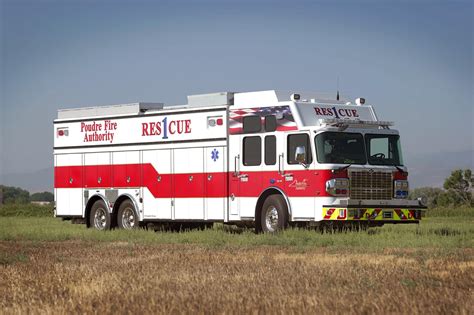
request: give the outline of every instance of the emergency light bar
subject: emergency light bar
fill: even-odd
[[[357,120],[341,119],[335,118],[328,118],[326,119],[320,119],[321,124],[324,124],[334,126],[355,125],[361,125],[378,126],[382,127],[387,128],[394,125],[394,123],[390,121],[379,121]]]

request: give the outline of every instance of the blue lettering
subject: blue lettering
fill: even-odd
[[[167,117],[166,117],[162,120],[164,128],[163,129],[163,139],[168,139],[168,135],[167,134],[168,132]]]

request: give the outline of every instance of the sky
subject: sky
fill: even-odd
[[[363,97],[374,106],[380,119],[394,121],[401,135],[403,149],[407,162],[412,157],[450,152],[472,151],[474,147],[473,80],[473,5],[471,1],[174,1],[112,1],[106,0],[22,1],[1,0],[0,108],[0,175],[35,171],[51,167],[53,163],[53,123],[58,109],[145,101],[172,104],[186,104],[186,95],[222,91],[252,91],[274,89],[336,93],[338,80],[341,94],[351,99]]]

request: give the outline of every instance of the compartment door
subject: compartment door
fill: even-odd
[[[227,153],[225,147],[209,147],[204,149],[205,153],[204,158],[206,172],[205,177],[205,207],[206,211],[205,220],[224,220],[224,216],[226,204],[227,188],[228,183],[227,178],[227,174],[225,171],[226,159]]]
[[[55,168],[55,190],[56,212],[58,216],[82,216],[83,214],[83,167],[83,154],[57,154],[55,160],[56,163]]]
[[[143,163],[142,166],[142,172],[144,191],[143,190],[144,218],[172,219],[172,200],[173,202],[172,168],[171,149],[166,150],[159,150],[143,151],[142,156]]]
[[[110,152],[105,152],[101,153],[88,153],[84,154],[84,188],[107,188],[111,187],[112,183],[111,171],[110,162]]]
[[[113,152],[113,186],[116,188],[139,188],[141,185],[141,174],[140,155],[140,151],[126,151],[122,152]]]
[[[174,178],[173,182],[174,192],[174,219],[179,220],[204,220],[205,215],[204,206],[205,183],[204,164],[204,148],[188,148],[184,149],[173,149],[173,158]]]

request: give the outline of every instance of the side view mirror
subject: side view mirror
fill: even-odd
[[[305,164],[306,162],[306,151],[304,146],[300,146],[296,147],[295,155],[295,159],[298,163],[302,165],[306,168],[309,167]]]

